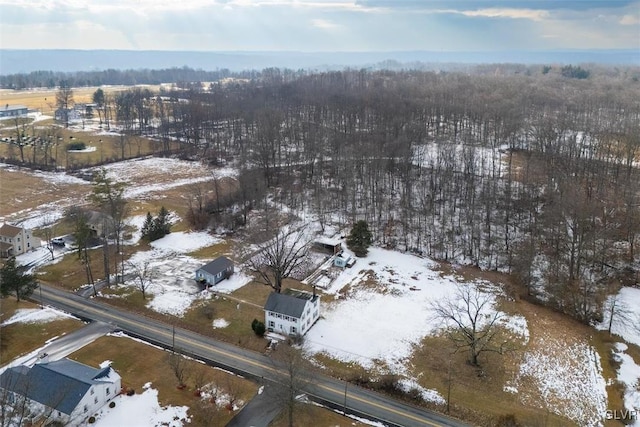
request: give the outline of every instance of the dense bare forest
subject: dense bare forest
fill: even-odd
[[[99,102],[100,117],[122,132],[123,144],[133,135],[145,135],[157,141],[157,153],[167,152],[170,142],[181,141],[184,156],[203,158],[212,163],[232,162],[240,166],[240,189],[235,199],[210,201],[209,207],[194,193],[194,219],[209,214],[232,213],[236,221],[246,222],[248,209],[264,205],[268,194],[290,207],[314,213],[322,223],[335,222],[346,227],[362,219],[367,221],[379,245],[422,254],[430,257],[513,273],[533,297],[587,323],[600,317],[603,298],[623,285],[638,284],[637,236],[640,231],[639,157],[640,153],[640,85],[637,68],[602,70],[590,75],[580,68],[544,68],[535,74],[512,66],[507,74],[497,67],[476,74],[423,72],[349,71],[314,74],[265,69],[256,79],[228,79],[221,83],[179,85],[159,93],[136,87]]]

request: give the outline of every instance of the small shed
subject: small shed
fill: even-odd
[[[337,267],[345,268],[346,267],[352,267],[355,262],[355,258],[354,258],[350,255],[344,252],[340,252],[334,259],[334,265]]]
[[[314,244],[314,248],[323,252],[329,253],[332,255],[339,254],[342,250],[341,241],[324,237],[320,237],[315,240]]]
[[[234,266],[232,261],[225,257],[221,256],[200,268],[196,272],[196,281],[205,284],[214,285],[225,279],[229,278],[234,273]]]

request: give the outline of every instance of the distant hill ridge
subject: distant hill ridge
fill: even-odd
[[[640,65],[640,51],[634,49],[612,50],[513,51],[462,52],[412,51],[374,52],[297,52],[291,51],[257,52],[153,51],[113,50],[34,50],[0,49],[0,75],[23,73],[42,70],[68,72],[77,71],[97,71],[109,69],[155,69],[187,66],[191,68],[207,70],[227,69],[235,71],[273,67],[296,69],[315,69],[319,70],[340,69],[347,67],[368,67],[388,61],[396,61],[402,64],[423,63],[431,64],[452,63],[474,64],[485,63],[558,64],[570,64],[591,63],[629,65]]]

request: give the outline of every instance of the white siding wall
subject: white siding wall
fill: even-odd
[[[114,383],[107,383],[94,385],[84,396],[74,411],[71,416],[71,425],[83,425],[85,420],[96,413],[101,408],[111,400],[116,397],[121,388],[121,380],[119,379]],[[86,413],[84,407],[88,407]]]
[[[283,315],[267,311],[265,314],[265,318],[266,322],[265,325],[268,329],[272,329],[274,332],[286,335],[293,334],[302,334],[299,324],[299,319]],[[295,333],[294,331],[292,328],[295,328]]]
[[[265,311],[265,325],[267,329],[270,329],[277,333],[288,335],[293,333],[291,327],[295,327],[296,334],[304,335],[319,317],[320,311],[320,298],[317,298],[315,302],[307,301],[301,319],[289,317],[288,319],[283,315],[279,315],[276,313]]]

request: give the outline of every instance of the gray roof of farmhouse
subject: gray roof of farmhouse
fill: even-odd
[[[99,383],[101,378],[109,377],[112,367],[97,369],[66,358],[48,363],[38,363],[31,368],[20,366],[7,369],[0,377],[0,387],[17,393],[63,413],[70,415],[93,384]]]
[[[295,296],[283,293],[272,292],[265,303],[264,310],[278,313],[298,318],[302,316],[306,303],[310,299],[305,296]],[[318,296],[311,298],[312,301]]]
[[[224,256],[221,256],[203,266],[198,270],[202,270],[210,274],[214,275],[220,272],[233,265],[233,262]]]

